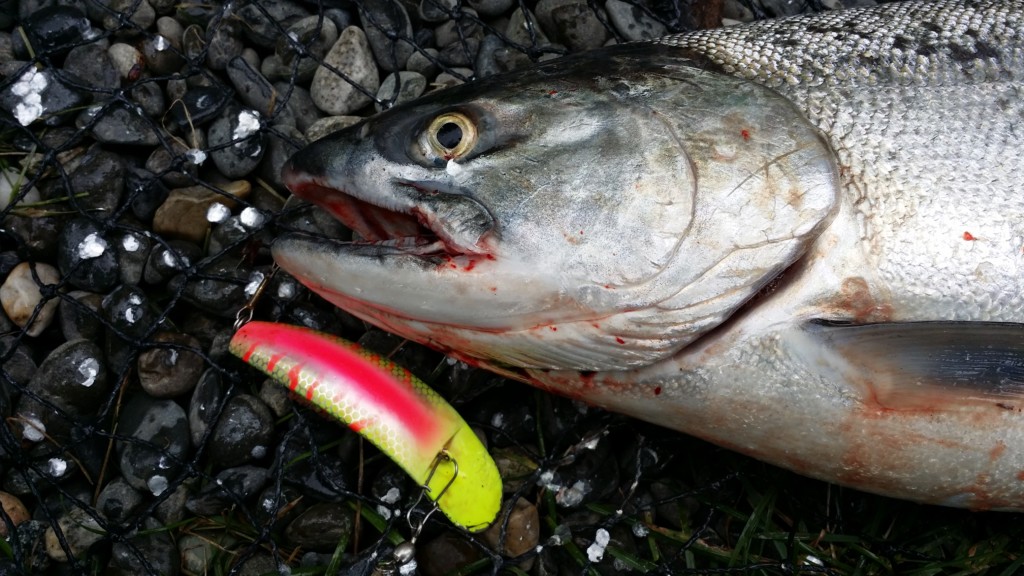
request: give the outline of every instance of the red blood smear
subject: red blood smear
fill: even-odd
[[[620,344],[624,344],[626,342],[620,337],[616,337],[616,342]]]
[[[659,386],[658,386],[654,388],[654,393],[656,396],[661,394],[662,390],[663,389]]]
[[[972,241],[976,240],[976,236],[975,238],[970,232],[966,231],[963,234],[963,239],[966,241]]]
[[[741,135],[742,137],[745,141],[749,141],[750,137],[750,133],[748,129],[744,129],[742,130],[741,131]]]

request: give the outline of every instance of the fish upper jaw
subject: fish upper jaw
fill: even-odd
[[[282,178],[287,187],[297,196],[321,206],[360,236],[364,242],[400,250],[412,255],[494,256],[496,250],[497,222],[484,206],[470,196],[439,183],[408,179],[396,179],[389,183],[388,194],[359,195],[359,186],[351,186],[341,178],[317,173],[302,164],[303,160],[297,156],[286,163],[282,171]]]

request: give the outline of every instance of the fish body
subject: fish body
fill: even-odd
[[[272,252],[282,267],[338,306],[395,333],[534,385],[697,436],[810,476],[882,494],[924,502],[981,509],[1024,510],[1024,145],[1024,1],[943,0],[899,3],[685,34],[566,58],[429,95],[311,144],[286,165],[283,178],[293,192],[330,210],[364,239],[352,244],[296,235],[279,238]]]

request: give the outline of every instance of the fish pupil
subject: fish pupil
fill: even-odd
[[[462,139],[463,135],[462,129],[456,123],[448,122],[440,126],[437,132],[436,138],[439,144],[448,149],[453,149],[458,146]]]

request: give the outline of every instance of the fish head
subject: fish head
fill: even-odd
[[[368,321],[410,339],[489,367],[606,370],[646,365],[676,351],[720,323],[802,253],[828,221],[836,206],[837,177],[834,157],[816,129],[803,121],[791,104],[770,90],[705,68],[660,46],[622,47],[548,62],[530,70],[492,77],[428,95],[310,144],[285,165],[282,178],[292,193],[324,207],[356,233],[352,243],[294,234],[277,239],[272,252],[279,265],[331,302]]]

